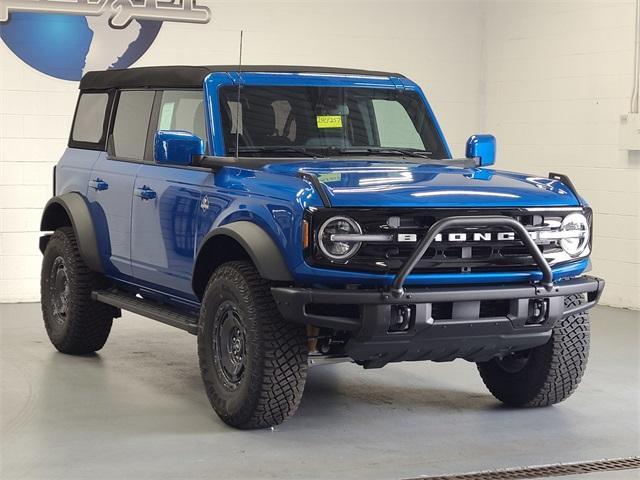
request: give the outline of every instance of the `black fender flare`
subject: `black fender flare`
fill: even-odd
[[[241,246],[251,259],[262,278],[274,281],[292,282],[293,278],[285,261],[277,245],[271,237],[263,228],[252,222],[243,220],[234,222],[211,230],[204,238],[196,256],[192,277],[194,291],[198,291],[195,284],[199,277],[198,273],[200,269],[201,254],[209,242],[217,237],[223,236],[231,238]]]
[[[47,202],[42,216],[40,228],[41,231],[52,231],[62,226],[68,225],[67,218],[68,218],[74,231],[80,254],[88,268],[94,271],[103,273],[104,271],[99,250],[97,238],[93,222],[87,201],[80,193],[70,192],[52,198]],[[50,236],[45,234],[40,241],[40,250],[44,252]]]

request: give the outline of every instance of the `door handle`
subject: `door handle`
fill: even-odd
[[[156,192],[145,185],[144,187],[134,189],[134,195],[142,199],[143,200],[151,200],[156,198]]]
[[[108,183],[103,180],[99,178],[96,178],[96,179],[89,181],[89,187],[94,189],[98,191],[103,191],[108,189]]]

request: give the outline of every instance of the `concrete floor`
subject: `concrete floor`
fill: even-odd
[[[592,349],[589,367],[580,389],[567,402],[548,409],[519,410],[502,407],[483,387],[474,365],[461,361],[445,364],[422,363],[390,365],[381,370],[366,371],[352,364],[315,367],[311,370],[303,402],[296,416],[273,431],[240,432],[229,428],[219,421],[204,395],[197,364],[195,337],[129,313],[116,322],[107,346],[96,356],[72,357],[57,353],[47,340],[37,304],[0,305],[1,395],[0,479],[58,478],[63,479],[258,478],[335,478],[400,479],[420,476],[639,455],[640,451],[640,313],[601,307],[593,311]],[[590,475],[579,478],[639,478],[638,471]]]

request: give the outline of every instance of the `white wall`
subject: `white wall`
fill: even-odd
[[[482,123],[480,85],[474,73],[482,70],[480,43],[482,23],[481,4],[477,1],[408,1],[310,0],[287,2],[234,0],[225,2],[208,2],[214,18],[209,25],[164,24],[153,46],[135,66],[166,64],[235,64],[238,60],[239,29],[245,29],[244,64],[290,64],[343,66],[401,71],[423,85],[455,153],[461,156],[464,142],[469,134],[479,131]],[[39,298],[39,269],[41,258],[37,245],[39,221],[42,209],[51,194],[51,169],[65,148],[77,93],[77,83],[50,78],[25,65],[0,40],[0,302],[33,301]]]
[[[630,156],[618,148],[619,115],[627,112],[632,82],[634,0],[570,1],[386,1],[348,0],[277,2],[239,0],[224,2],[208,2],[214,18],[209,25],[164,24],[151,50],[135,65],[237,63],[239,30],[245,29],[244,63],[314,64],[402,71],[424,87],[456,156],[462,155],[465,138],[482,130],[496,134],[499,144],[498,167],[545,175],[551,170],[569,174],[596,211],[594,272],[608,280],[603,303],[640,309],[640,155]],[[77,93],[77,83],[50,78],[24,65],[0,40],[0,302],[37,300],[40,255],[37,249],[38,225],[42,207],[51,193],[51,168],[64,150]]]
[[[619,116],[628,112],[633,82],[633,58],[635,1],[492,1],[486,2],[484,98],[486,116],[485,129],[498,137],[498,163],[501,168],[525,171],[546,176],[549,171],[569,174],[579,190],[589,201],[595,212],[595,233],[593,261],[594,273],[605,278],[608,282],[601,302],[611,305],[640,309],[640,151],[631,154],[619,148]]]

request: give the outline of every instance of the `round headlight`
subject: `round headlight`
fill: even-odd
[[[566,216],[561,223],[560,231],[562,232],[563,236],[560,241],[560,245],[566,253],[573,257],[580,255],[585,249],[589,243],[589,226],[587,218],[583,214],[577,213],[573,213]]]
[[[361,227],[356,221],[351,218],[342,216],[337,216],[329,219],[323,223],[318,232],[318,245],[322,253],[331,260],[338,261],[344,261],[356,254],[361,245],[361,241],[337,240],[333,236],[348,235],[353,234],[357,235],[362,233]]]

